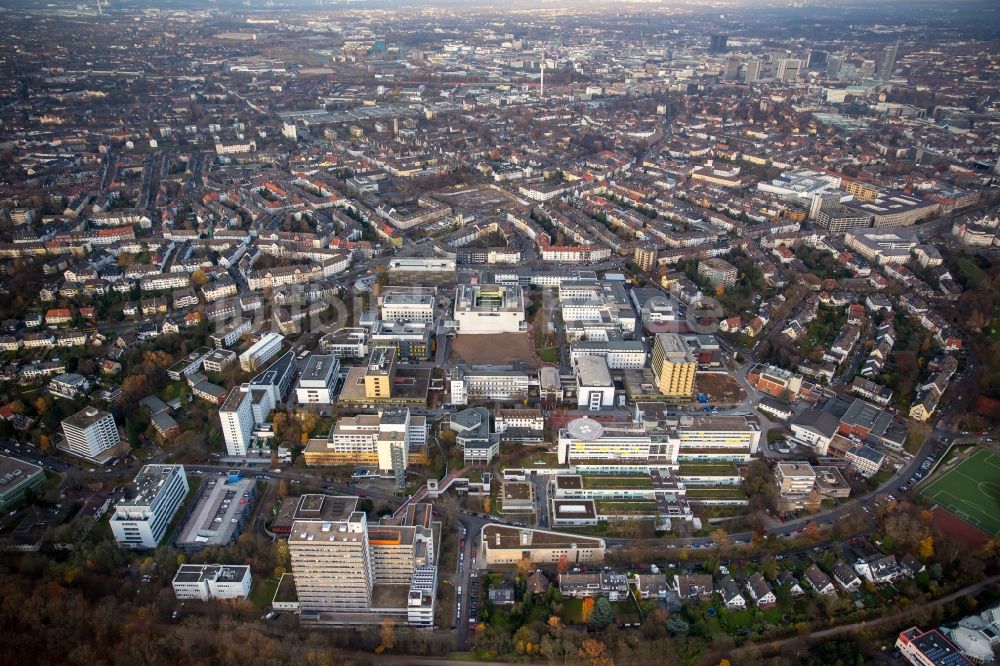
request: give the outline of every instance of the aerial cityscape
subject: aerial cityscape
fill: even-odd
[[[940,666],[995,663],[1000,647],[1000,5],[986,0],[883,2],[796,0],[509,1],[443,0],[0,0],[0,665],[461,664]]]

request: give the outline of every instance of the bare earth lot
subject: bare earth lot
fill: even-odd
[[[458,334],[452,342],[450,360],[454,362],[460,359],[468,364],[477,365],[497,364],[502,365],[521,360],[527,367],[534,368],[539,367],[532,338],[528,333],[503,333],[505,334],[479,335]]]

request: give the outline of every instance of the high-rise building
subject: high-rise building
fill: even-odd
[[[710,38],[710,53],[724,53],[727,48],[727,35],[723,34],[713,34]]]
[[[391,388],[396,372],[397,354],[395,348],[391,347],[372,349],[363,377],[366,398],[389,399],[392,395]]]
[[[169,523],[187,495],[189,487],[183,465],[146,465],[137,474],[127,496],[116,505],[109,524],[119,546],[135,549],[152,549],[157,547],[165,534]]]
[[[68,451],[74,455],[94,460],[104,452],[118,444],[121,440],[113,416],[109,413],[93,407],[87,407],[62,421],[62,428]]]
[[[738,79],[740,66],[740,59],[733,57],[728,57],[725,62],[723,78],[728,81],[734,81]]]
[[[231,456],[246,456],[255,426],[251,393],[238,386],[232,389],[220,408],[219,414],[227,453]]]
[[[872,60],[863,60],[858,73],[859,77],[863,80],[869,80],[873,78],[875,74],[875,62]]]
[[[832,55],[827,57],[826,70],[827,77],[836,78],[840,77],[841,69],[844,63],[844,58],[840,56]]]
[[[875,75],[878,80],[884,81],[890,79],[895,66],[898,50],[898,42],[883,49],[882,53],[877,63]]]
[[[410,616],[409,593],[415,582],[420,583],[429,573],[422,568],[436,566],[432,516],[429,505],[415,505],[415,510],[402,516],[370,525],[364,512],[357,510],[357,498],[306,494],[300,500],[290,532],[288,542],[292,571],[301,612],[305,614],[326,613],[349,613],[351,623],[364,623],[366,614],[373,625],[388,615]]]
[[[690,397],[693,392],[693,385],[697,362],[681,336],[675,333],[662,333],[657,335],[652,354],[652,369],[657,381],[657,387],[662,395],[670,397]]]
[[[651,271],[656,264],[658,255],[656,247],[637,247],[634,251],[633,260],[639,270],[646,272]]]
[[[753,83],[760,80],[761,70],[761,61],[758,59],[749,60],[746,66],[745,75],[744,79],[746,83]]]
[[[335,356],[312,354],[300,376],[296,391],[297,400],[301,404],[331,404],[333,400],[333,388],[337,381],[340,364]]]
[[[778,59],[775,78],[783,82],[790,83],[796,82],[799,78],[802,65],[802,60],[793,58]]]
[[[828,55],[826,51],[818,50],[812,50],[809,57],[808,66],[810,69],[817,68],[822,68],[826,66]]]

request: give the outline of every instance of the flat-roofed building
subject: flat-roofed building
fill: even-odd
[[[115,505],[110,525],[116,540],[121,547],[133,549],[152,549],[157,547],[163,538],[171,520],[183,502],[189,490],[184,467],[180,465],[146,465],[139,472],[129,488],[127,495]]]
[[[699,261],[697,271],[698,275],[703,277],[714,287],[722,286],[727,287],[734,286],[738,277],[738,270],[731,264],[723,259],[716,257],[712,257]]]
[[[309,358],[300,375],[296,391],[297,401],[301,404],[331,404],[334,400],[333,391],[336,385],[340,364],[337,358],[331,355],[323,355],[313,354]]]
[[[875,475],[881,468],[885,461],[886,455],[871,447],[860,444],[855,444],[849,448],[845,454],[845,458],[848,462],[858,473],[867,478]]]
[[[410,523],[411,513],[370,525],[364,512],[356,510],[357,499],[311,495],[306,498],[314,516],[310,518],[306,510],[299,510],[289,532],[289,550],[300,611],[306,616],[331,624],[376,624],[390,615],[408,619],[413,615],[415,624],[424,625],[428,615],[425,603],[433,604],[433,573],[436,563],[434,524],[427,521]],[[344,515],[332,516],[324,508],[329,502],[343,515],[352,499],[355,508]],[[420,604],[412,594],[415,590],[421,593]],[[413,516],[419,518],[423,512],[416,512]]]
[[[239,358],[241,369],[247,372],[253,372],[258,370],[279,353],[285,338],[281,335],[277,333],[269,332],[240,355]]]
[[[403,361],[424,360],[430,358],[431,350],[431,323],[425,322],[377,321],[372,328],[369,339],[372,349],[391,348],[396,350],[398,358]]]
[[[377,466],[381,471],[392,472],[409,467],[411,456],[426,455],[427,435],[426,417],[413,415],[405,408],[385,409],[377,414],[361,414],[343,417],[335,424],[326,438],[310,438],[303,453],[308,466],[325,466],[351,464]]]
[[[215,349],[204,357],[203,362],[203,368],[206,373],[220,374],[237,361],[237,356],[235,352],[225,349]]]
[[[484,407],[474,407],[452,414],[449,420],[449,429],[456,433],[456,443],[463,451],[464,460],[466,464],[479,464],[488,465],[499,453],[500,437],[496,434],[491,432],[489,410]]]
[[[570,361],[575,362],[579,356],[600,356],[606,360],[608,368],[612,370],[631,369],[642,369],[646,363],[647,354],[644,344],[638,340],[617,340],[603,341],[581,340],[570,344]]]
[[[253,411],[252,397],[249,391],[244,391],[238,386],[232,389],[220,408],[219,415],[227,451],[230,456],[246,456],[255,426]]]
[[[394,347],[372,349],[363,376],[366,397],[376,399],[392,397],[392,385],[396,370],[397,354]]]
[[[775,477],[779,492],[783,495],[804,495],[810,493],[815,488],[816,475],[811,465],[806,462],[779,462],[775,469]]]
[[[332,355],[338,358],[363,358],[367,356],[369,351],[369,334],[368,329],[360,327],[342,328],[324,336],[320,341],[320,346],[324,353]]]
[[[697,367],[697,362],[688,346],[680,335],[673,333],[660,333],[656,338],[653,349],[652,358],[652,370],[657,382],[657,388],[662,395],[671,398],[690,398],[693,393],[694,378]]]
[[[45,480],[45,475],[42,467],[13,457],[0,455],[0,510],[22,498],[27,490],[41,485]]]
[[[574,360],[574,370],[577,388],[577,408],[595,411],[614,406],[615,388],[606,360],[600,356],[580,355]]]
[[[481,529],[481,544],[483,561],[487,566],[495,565],[514,564],[525,558],[536,564],[556,564],[562,561],[572,564],[588,564],[604,562],[606,546],[604,540],[595,538],[544,530],[493,524],[486,524]]]
[[[523,293],[519,286],[490,284],[476,285],[458,284],[453,315],[459,334],[491,334],[524,332],[526,328]]]
[[[237,342],[243,335],[250,332],[252,323],[248,318],[239,317],[227,323],[210,336],[214,346],[217,348],[226,348],[231,346]]]
[[[522,400],[528,396],[529,389],[532,384],[532,379],[527,372],[508,366],[459,366],[454,369],[450,378],[450,405],[464,405],[476,401],[485,401],[508,402]]]
[[[75,414],[63,420],[61,424],[68,452],[74,455],[93,460],[97,460],[102,454],[120,443],[121,439],[113,417],[110,413],[93,407],[86,407]]]
[[[414,322],[433,323],[435,316],[435,306],[436,300],[434,295],[430,293],[391,293],[382,297],[380,307],[382,321],[401,322]]]
[[[172,585],[176,599],[198,599],[202,600],[217,599],[244,599],[248,597],[252,586],[252,576],[249,565],[183,564],[178,569],[172,581]]]
[[[557,458],[560,465],[579,465],[584,464],[620,466],[661,467],[677,464],[679,441],[665,432],[650,432],[641,426],[627,423],[603,424],[593,419],[582,417],[574,420],[559,430],[557,446]]]

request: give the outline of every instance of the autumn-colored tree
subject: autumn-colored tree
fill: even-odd
[[[190,278],[192,283],[196,288],[204,285],[209,281],[203,269],[197,269],[192,273]]]
[[[556,631],[562,629],[562,622],[558,615],[553,615],[548,618],[547,623],[548,626],[551,630]]]
[[[531,560],[526,557],[522,557],[516,564],[518,572],[521,577],[525,577],[531,572],[533,568],[533,564]]]
[[[137,374],[127,377],[122,384],[122,393],[121,400],[126,408],[133,407],[142,399],[153,393],[145,374]]]
[[[491,499],[490,497],[486,497],[483,501],[483,505],[484,511],[485,513],[489,513],[491,509]]]
[[[581,618],[584,623],[589,623],[593,615],[593,611],[595,606],[595,601],[592,597],[588,597],[582,602],[581,609]]]
[[[51,448],[51,444],[48,435],[44,434],[41,434],[38,441],[38,446],[41,451],[46,452]]]
[[[279,498],[285,498],[288,494],[288,484],[286,480],[281,479],[278,485],[277,494]]]
[[[725,552],[729,550],[730,545],[730,541],[728,533],[720,528],[712,531],[709,536],[716,545],[720,552]]]
[[[589,638],[583,641],[579,650],[579,655],[587,659],[592,666],[613,666],[614,662],[612,658],[606,654],[606,647],[603,642]]]
[[[561,574],[565,573],[569,570],[570,566],[570,562],[566,554],[562,554],[559,558],[557,564],[557,572]]]
[[[813,522],[809,522],[803,530],[803,535],[807,538],[813,541],[819,541],[822,537],[822,531],[820,527]]]
[[[38,396],[34,401],[34,405],[36,413],[40,416],[44,415],[50,409],[51,403],[49,399],[45,396]]]
[[[933,557],[935,551],[934,548],[934,537],[929,535],[919,542],[918,550],[918,554],[920,558],[926,561]]]
[[[380,644],[375,651],[378,655],[391,650],[397,645],[394,625],[390,620],[383,620],[380,626]]]
[[[727,659],[724,658],[720,661],[718,666],[731,666],[731,662]]]

